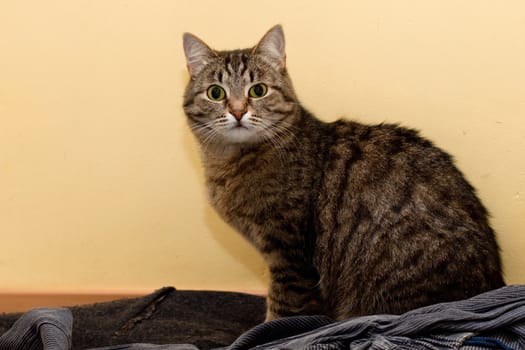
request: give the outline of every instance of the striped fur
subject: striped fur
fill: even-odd
[[[477,198],[474,190],[455,166],[451,157],[413,130],[390,124],[367,125],[341,120],[331,123],[324,123],[305,110],[298,101],[285,67],[284,38],[281,27],[276,26],[252,49],[221,52],[213,50],[192,34],[184,34],[184,47],[191,78],[185,93],[184,108],[191,129],[200,143],[210,201],[221,217],[246,237],[264,256],[269,268],[271,278],[268,295],[267,319],[303,314],[322,314],[339,319],[359,315],[382,313],[399,313],[428,304],[465,298],[503,285],[499,250],[484,207]],[[218,85],[226,91],[224,100],[212,101],[206,92],[211,85]],[[265,97],[253,98],[249,95],[251,86],[263,83],[269,88]],[[243,111],[242,119],[237,120],[233,109]]]

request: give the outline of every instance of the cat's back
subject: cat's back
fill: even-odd
[[[413,130],[390,124],[368,125],[345,121],[338,121],[327,125],[326,138],[330,140],[326,147],[326,156],[317,204],[318,213],[317,268],[322,272],[321,290],[327,300],[339,300],[339,305],[332,305],[333,317],[380,313],[399,313],[431,303],[465,298],[503,285],[498,248],[493,232],[488,223],[487,212],[477,197],[473,188],[455,166],[451,157]]]
[[[393,124],[368,125],[346,120],[340,120],[333,123],[327,124],[324,130],[327,140],[325,152],[326,154],[323,172],[324,176],[323,182],[339,186],[341,195],[352,192],[359,195],[363,201],[368,193],[367,203],[380,201],[382,196],[376,189],[384,191],[383,195],[388,197],[389,203],[382,203],[398,212],[405,203],[403,201],[413,199],[416,194],[423,195],[423,192],[439,201],[442,206],[447,205],[455,207],[468,204],[473,206],[471,212],[477,212],[476,223],[487,222],[479,219],[487,217],[487,212],[478,199],[473,188],[455,165],[451,156],[420,135],[418,131]]]

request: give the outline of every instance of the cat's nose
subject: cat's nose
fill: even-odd
[[[247,105],[245,101],[237,100],[236,101],[232,101],[229,105],[229,109],[230,113],[234,116],[237,121],[240,121],[245,113],[247,112]]]
[[[234,116],[237,121],[240,121],[245,113],[246,113],[246,110],[232,110],[230,113]]]

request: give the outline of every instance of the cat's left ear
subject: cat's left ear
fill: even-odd
[[[276,25],[269,30],[264,36],[253,50],[253,53],[256,54],[261,55],[267,58],[275,65],[280,69],[284,69],[286,64],[285,41],[283,30],[281,25]]]
[[[188,69],[192,77],[194,77],[215,57],[217,57],[216,53],[211,49],[200,39],[192,34],[188,33],[184,33],[183,38],[183,45]]]

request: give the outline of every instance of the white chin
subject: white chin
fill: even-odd
[[[257,136],[256,135],[253,131],[243,127],[235,127],[225,132],[224,135],[225,139],[233,143],[251,143],[256,141],[257,140]]]

